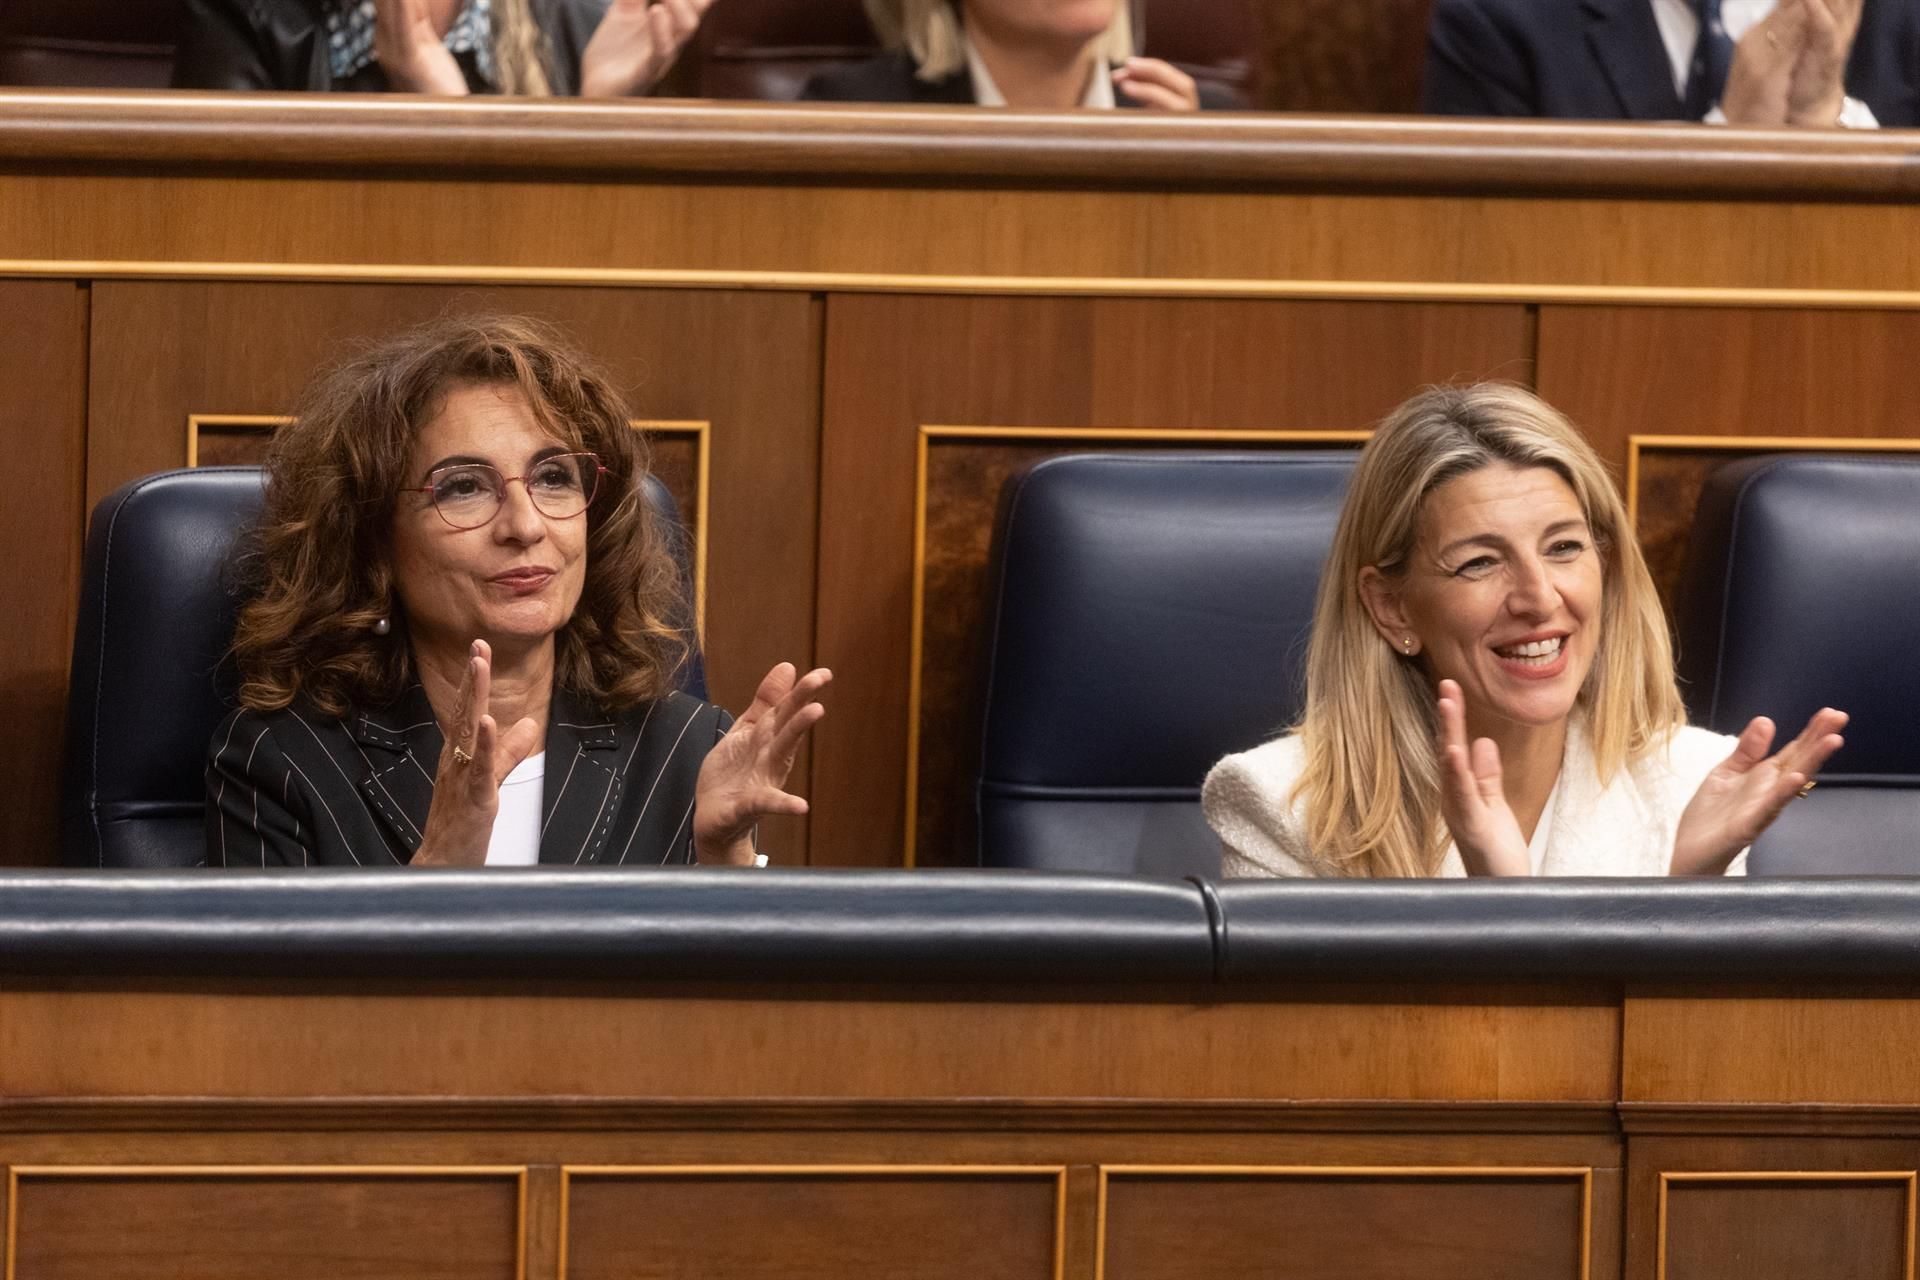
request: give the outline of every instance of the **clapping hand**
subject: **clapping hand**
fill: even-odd
[[[375,0],[375,55],[390,84],[396,91],[465,96],[469,90],[464,74],[433,23],[426,0]]]
[[[1805,15],[1805,28],[1799,57],[1793,67],[1787,101],[1787,123],[1794,125],[1831,126],[1837,123],[1845,104],[1845,71],[1861,21],[1863,0],[1798,0]]]
[[[1729,123],[1779,126],[1788,123],[1790,99],[1798,65],[1806,48],[1809,13],[1805,0],[1781,0],[1767,16],[1747,30],[1738,43],[1719,106]]]
[[[797,679],[794,665],[780,662],[762,681],[751,705],[707,756],[696,783],[694,835],[697,862],[745,864],[753,859],[752,830],[761,818],[774,815],[803,815],[809,810],[806,801],[783,790],[805,734],[826,714],[817,697],[832,678],[830,670],[816,669]]]
[[[1524,876],[1532,874],[1529,848],[1505,796],[1498,746],[1485,737],[1469,743],[1465,726],[1464,701],[1460,685],[1451,679],[1439,682],[1439,731],[1436,746],[1440,771],[1441,811],[1469,876]]]
[[[1805,787],[1828,758],[1844,744],[1839,732],[1849,720],[1845,713],[1825,707],[1814,714],[1798,736],[1770,758],[1767,753],[1776,733],[1772,720],[1757,716],[1744,730],[1733,753],[1707,776],[1680,817],[1670,870],[1671,874],[1721,875],[1740,851],[1752,843]]]
[[[645,92],[666,73],[697,29],[714,0],[613,0],[582,55],[582,96],[617,97]]]
[[[493,717],[484,710],[489,706],[491,649],[485,641],[477,640],[472,645],[453,716],[446,728],[446,739],[435,776],[433,798],[420,845],[409,865],[484,866],[498,807],[500,786],[508,774],[540,746],[540,726],[530,718],[523,718],[502,734]]]
[[[1197,86],[1193,78],[1171,64],[1159,59],[1133,56],[1112,72],[1115,87],[1147,108],[1184,111],[1197,110],[1200,104]]]

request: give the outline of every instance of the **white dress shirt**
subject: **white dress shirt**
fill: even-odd
[[[972,82],[976,104],[982,106],[1005,107],[1008,103],[970,41],[966,46],[967,63]],[[1111,66],[1103,55],[1096,58],[1085,93],[1079,105],[1083,108],[1112,109],[1117,106],[1111,75]]]
[[[533,866],[539,862],[544,774],[544,750],[526,758],[509,773],[499,787],[499,803],[485,861],[486,866]]]
[[[1699,16],[1691,0],[1652,0],[1654,15],[1671,67],[1677,96],[1685,100],[1693,56],[1700,32]],[[1721,0],[1721,17],[1729,37],[1736,42],[1776,7],[1776,0]],[[1865,102],[1847,97],[1837,123],[1848,128],[1877,128],[1879,123]],[[1726,118],[1717,103],[1706,118],[1707,123],[1726,123]]]

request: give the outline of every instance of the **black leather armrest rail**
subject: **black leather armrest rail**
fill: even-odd
[[[1209,883],[1012,871],[692,871],[362,872],[353,870],[149,872],[80,870],[0,872],[0,976],[287,977],[571,977],[1034,985],[1051,983],[1252,984],[1331,979],[1424,983],[1464,980],[1920,981],[1920,879],[1431,881],[1394,883],[1283,881]]]
[[[732,870],[610,871],[544,871],[21,871],[0,873],[0,979],[20,975],[293,976],[558,977],[1006,983],[1133,982],[1204,983],[1213,979],[1214,953],[1208,911],[1196,886],[1183,881],[1028,873]]]
[[[1242,881],[1210,886],[1219,919],[1220,976],[1229,983],[1338,978],[1382,980],[1520,979],[1822,980],[1913,981],[1920,978],[1920,878],[1792,879],[1733,878],[1706,880],[1559,879],[1536,881],[1430,881],[1412,882]]]

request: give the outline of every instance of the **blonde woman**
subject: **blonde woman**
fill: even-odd
[[[1743,872],[1745,850],[1842,744],[1843,712],[1822,708],[1791,743],[1769,755],[1775,726],[1758,717],[1735,739],[1688,726],[1675,685],[1668,634],[1652,583],[1609,474],[1574,426],[1520,387],[1486,384],[1426,391],[1393,412],[1361,454],[1320,587],[1307,667],[1307,701],[1301,721],[1277,740],[1219,762],[1204,786],[1206,817],[1224,841],[1226,873],[1239,876],[1708,875]]]
[[[377,0],[188,0],[172,83],[180,88],[528,95],[621,96],[645,92],[665,74],[693,34],[713,0]]]
[[[893,103],[1005,105],[1024,108],[1143,107],[1169,110],[1222,109],[1236,105],[1225,95],[1199,88],[1191,77],[1163,60],[1135,57],[1128,0],[865,0],[868,15],[891,52],[857,66],[816,76],[803,90],[802,99]]]

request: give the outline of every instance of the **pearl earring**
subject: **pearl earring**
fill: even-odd
[[[389,619],[383,616],[379,618],[372,624],[371,631],[377,636],[384,636],[390,633],[391,628]]]
[[[1414,639],[1410,634],[1403,639],[1403,647],[1406,654],[1411,656],[1413,652]]]

